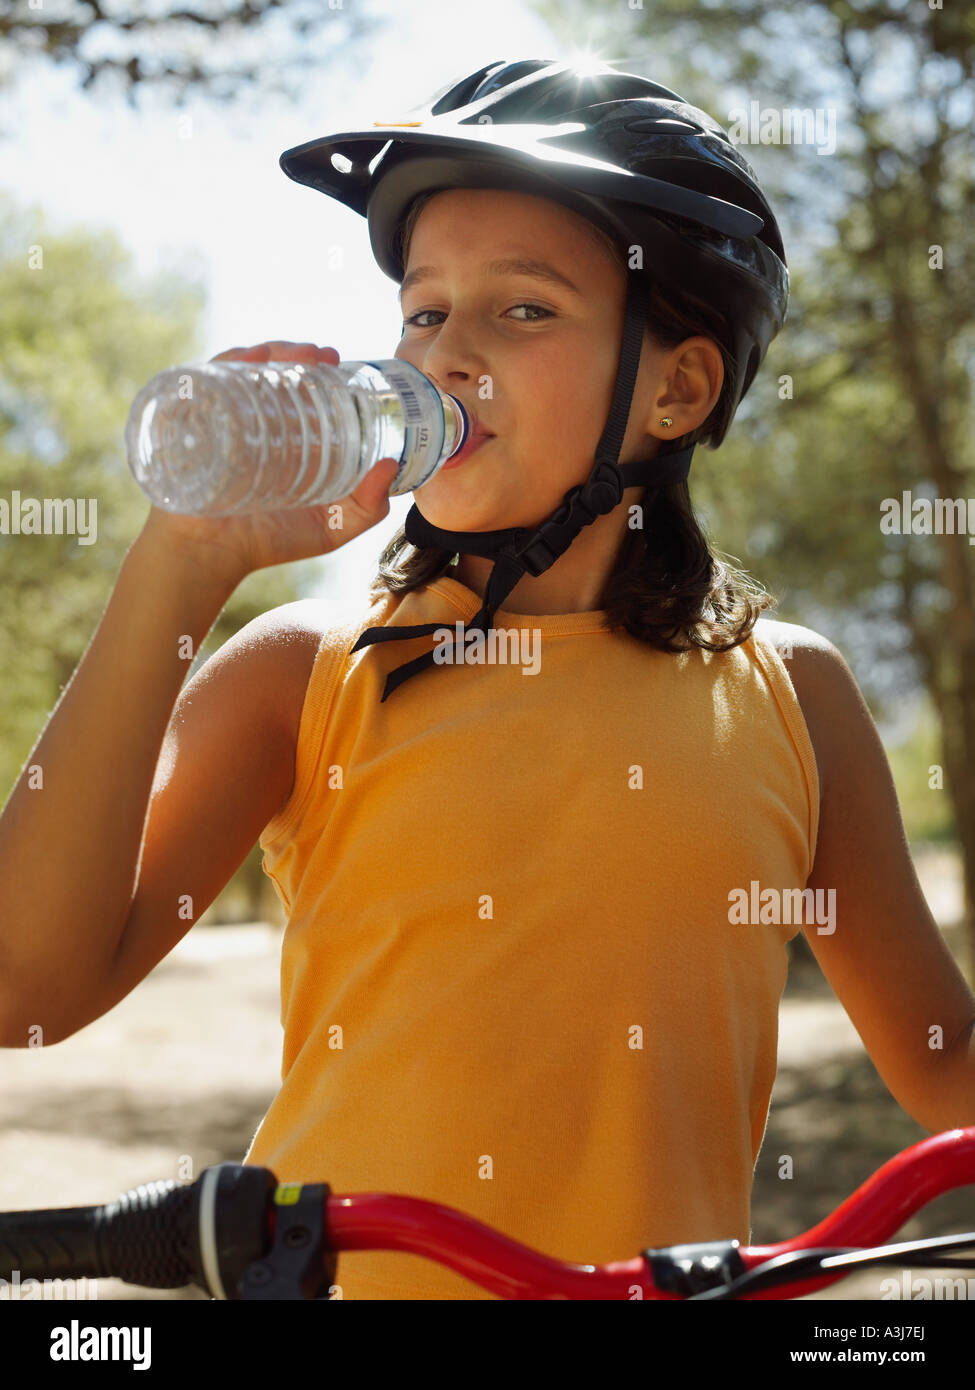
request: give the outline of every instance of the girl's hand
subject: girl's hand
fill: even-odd
[[[350,495],[338,502],[315,506],[216,517],[175,514],[153,506],[142,533],[171,555],[179,554],[214,577],[235,585],[253,570],[306,558],[336,550],[385,518],[389,510],[389,489],[396,475],[398,461],[388,458],[378,461]],[[239,361],[259,363],[271,361],[339,364],[340,358],[335,348],[275,341],[248,348],[235,348],[216,355],[210,361]],[[334,516],[341,517],[342,527],[334,526]]]

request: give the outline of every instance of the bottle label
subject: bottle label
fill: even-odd
[[[405,471],[409,470],[409,484],[411,488],[422,485],[433,472],[440,459],[444,438],[442,406],[434,387],[423,378],[418,384],[416,376],[418,370],[407,364],[401,368],[394,360],[368,363],[380,371],[398,395],[404,411],[404,446],[394,487],[399,485]],[[422,402],[417,387],[428,394],[428,400]],[[437,431],[435,423],[439,417],[441,428]]]

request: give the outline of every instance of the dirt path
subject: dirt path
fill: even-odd
[[[0,1210],[95,1203],[114,1199],[127,1188],[158,1178],[191,1179],[212,1162],[239,1160],[280,1083],[279,963],[280,933],[264,925],[216,928],[198,925],[134,992],[106,1016],[62,1044],[35,1050],[0,1050]],[[885,1092],[846,1014],[823,982],[798,969],[790,978],[780,1017],[779,1069],[768,1128],[755,1179],[753,1240],[779,1240],[815,1223],[893,1153],[925,1136]],[[941,1199],[902,1230],[901,1239],[948,1229],[956,1218],[975,1228],[972,1202],[955,1193]],[[923,882],[936,916],[949,921],[957,909],[957,873],[949,858],[926,861]],[[206,1298],[202,1293],[145,1290],[111,1281],[97,1282],[99,1299]],[[814,1298],[878,1298],[877,1277],[848,1280]],[[795,1178],[781,1180],[781,1155],[793,1158]]]

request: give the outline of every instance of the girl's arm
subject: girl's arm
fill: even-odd
[[[278,620],[279,609],[243,629],[202,668],[181,694],[188,663],[238,582],[256,569],[329,553],[386,517],[396,462],[381,459],[339,504],[214,517],[172,515],[154,508],[126,556],[97,632],[53,711],[0,816],[0,1047],[62,1040],[111,1008],[179,941],[232,875],[290,792],[298,713],[318,636],[303,619]],[[277,340],[220,354],[212,360],[339,362],[336,349]]]
[[[122,934],[107,969],[84,1000],[69,1029],[72,1033],[105,1014],[136,987],[180,941],[241,865],[267,823],[284,807],[292,793],[298,732],[308,679],[323,633],[313,601],[303,600],[269,611],[246,625],[201,667],[181,693],[163,744],[151,794],[137,888]]]
[[[975,1001],[929,909],[914,868],[887,759],[875,724],[846,661],[832,643],[808,629],[790,624],[765,623],[784,658],[803,711],[817,757],[821,784],[819,832],[815,862],[806,887],[835,891],[835,931],[821,934],[813,922],[803,926],[809,945],[892,1095],[916,1122],[931,1132],[975,1124],[975,1051],[972,1047]]]
[[[225,885],[290,792],[302,664],[311,645],[272,612],[244,627],[180,690],[187,668],[186,641],[196,651],[234,586],[208,577],[200,564],[185,564],[145,533],[130,548],[100,625],[25,766],[0,819],[0,1045],[11,1047],[56,1043],[106,1012],[167,954]]]

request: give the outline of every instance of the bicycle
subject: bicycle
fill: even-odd
[[[193,1183],[153,1182],[127,1191],[112,1203],[97,1206],[0,1212],[0,1275],[9,1279],[13,1270],[32,1278],[112,1278],[155,1289],[195,1285],[216,1300],[332,1300],[337,1289],[338,1253],[360,1249],[400,1250],[435,1260],[503,1299],[691,1300],[795,1298],[817,1291],[868,1265],[903,1264],[907,1255],[918,1268],[975,1268],[975,1258],[938,1258],[946,1252],[975,1246],[975,1231],[892,1245],[879,1245],[921,1207],[948,1190],[975,1182],[975,1129],[975,1125],[930,1136],[893,1156],[822,1221],[791,1241],[741,1248],[736,1238],[642,1250],[635,1258],[601,1266],[568,1264],[529,1248],[453,1208],[419,1198],[375,1192],[339,1196],[325,1183],[279,1183],[271,1169],[229,1162],[208,1166]]]

